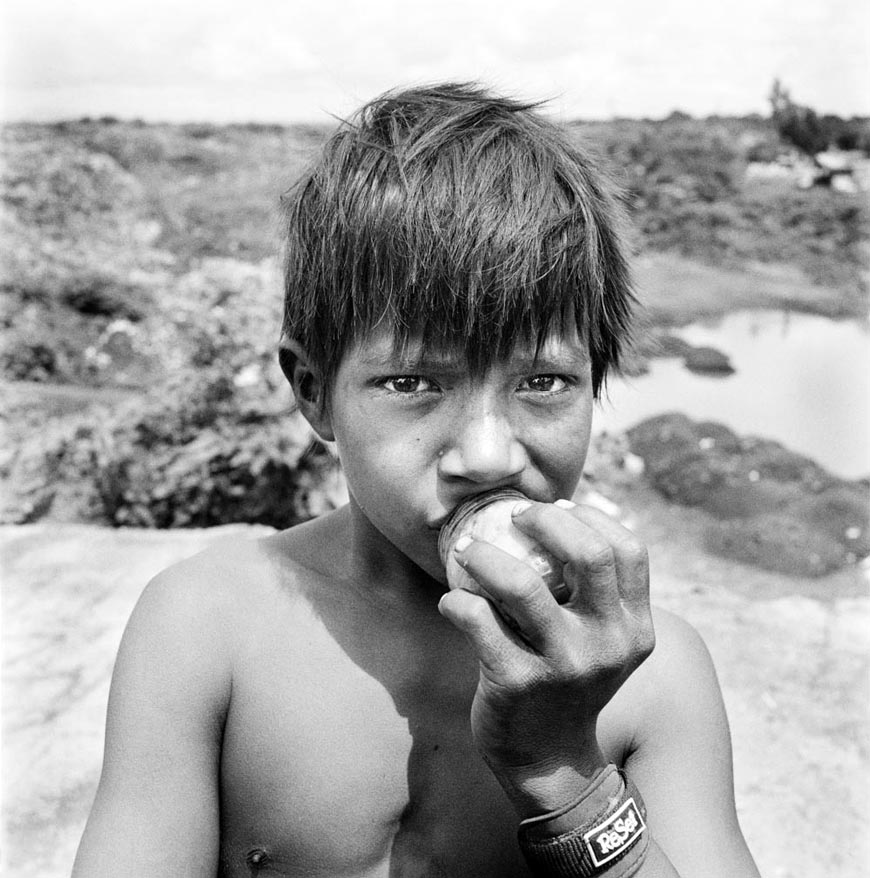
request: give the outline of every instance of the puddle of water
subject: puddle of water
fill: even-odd
[[[716,324],[695,324],[674,332],[694,346],[713,346],[727,355],[737,372],[725,378],[691,374],[677,358],[651,360],[649,374],[629,379],[614,379],[596,413],[595,431],[621,431],[648,417],[670,411],[680,411],[695,419],[715,420],[740,433],[775,439],[794,451],[809,456],[834,473],[850,479],[870,475],[870,329],[854,321],[833,321],[819,316],[769,311],[734,312]]]

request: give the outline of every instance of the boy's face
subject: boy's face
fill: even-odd
[[[593,403],[591,371],[587,348],[573,327],[565,335],[551,335],[536,358],[533,346],[518,345],[509,358],[496,363],[483,376],[471,377],[462,353],[421,355],[421,346],[412,344],[403,354],[394,351],[391,331],[380,329],[354,344],[343,359],[332,386],[325,417],[335,440],[353,501],[381,534],[430,575],[443,582],[445,577],[437,554],[438,529],[454,507],[464,498],[497,487],[514,487],[535,500],[550,502],[574,494],[588,449]]]

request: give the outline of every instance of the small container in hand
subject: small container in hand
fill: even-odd
[[[563,563],[513,524],[512,511],[518,502],[529,500],[526,496],[514,489],[496,489],[469,498],[458,505],[441,528],[438,544],[439,555],[445,567],[449,589],[462,588],[486,596],[480,586],[457,562],[453,550],[458,539],[465,535],[488,542],[532,567],[542,578],[558,602],[564,603],[570,595],[563,579]]]

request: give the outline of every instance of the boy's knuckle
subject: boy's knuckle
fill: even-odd
[[[547,676],[538,669],[519,663],[514,672],[511,682],[512,689],[518,696],[522,697],[539,690],[545,686],[550,685],[550,681]]]
[[[603,652],[602,659],[603,665],[612,670],[619,670],[636,665],[639,648],[639,640],[637,631],[632,629],[623,627],[612,638],[608,648]]]
[[[644,660],[654,651],[656,643],[656,638],[654,630],[651,625],[643,629],[639,637],[638,652]]]
[[[530,568],[528,568],[518,573],[513,583],[513,593],[521,601],[529,601],[535,598],[544,586],[543,581],[538,573]]]
[[[601,541],[591,546],[586,558],[586,565],[589,570],[593,572],[605,572],[613,569],[616,565],[616,554],[614,548],[607,542]]]
[[[625,562],[632,570],[644,570],[648,568],[649,560],[648,550],[645,544],[633,537],[629,537],[623,543],[621,552]]]
[[[621,640],[618,655],[618,665],[621,667],[630,666],[634,665],[637,654],[637,638],[626,632]]]
[[[628,663],[627,658],[621,651],[614,650],[599,656],[590,672],[586,671],[589,677],[602,683],[606,683],[609,681],[619,681],[625,677],[625,670]]]
[[[628,635],[625,646],[626,650],[626,663],[633,667],[642,663],[653,651],[656,642],[655,633],[650,618],[637,625],[633,629]]]
[[[470,604],[466,611],[466,619],[469,627],[475,630],[481,630],[487,626],[491,618],[491,613],[485,600],[481,599]]]

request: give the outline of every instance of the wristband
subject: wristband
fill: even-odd
[[[587,878],[604,874],[611,878],[627,878],[635,873],[646,857],[649,841],[645,819],[646,809],[638,790],[628,777],[611,764],[601,772],[576,800],[567,807],[543,816],[522,822],[519,833],[520,848],[534,875],[549,878]],[[548,838],[542,827],[557,816],[561,820],[569,815],[579,822],[575,828]],[[602,790],[612,781],[618,781],[618,787],[613,794],[602,799]]]

